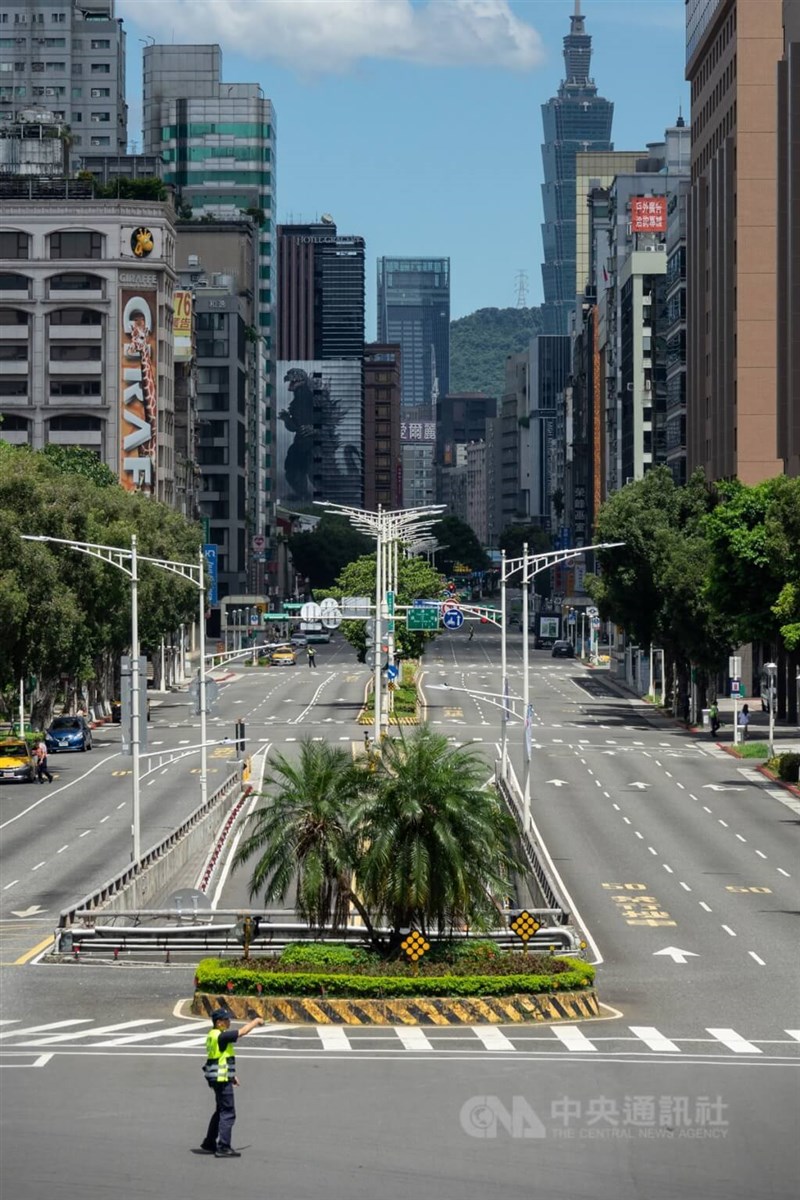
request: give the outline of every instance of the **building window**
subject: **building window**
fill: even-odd
[[[102,74],[110,74],[110,64],[106,63],[91,63],[91,74],[97,75]]]
[[[0,343],[0,363],[17,362],[27,362],[28,356],[28,349],[27,344],[23,345],[19,345]]]
[[[49,316],[50,325],[85,326],[100,326],[102,322],[102,315],[94,310],[79,308],[65,308],[52,312]]]
[[[51,344],[49,350],[50,360],[54,362],[101,362],[102,354],[100,345],[82,345],[62,344],[60,342]]]
[[[84,291],[103,292],[104,282],[101,278],[92,275],[74,272],[52,276],[49,282],[49,291]],[[3,286],[1,276],[0,278],[0,290]]]
[[[90,49],[95,50],[110,49],[110,39],[91,39],[90,44]]]
[[[29,235],[16,231],[0,231],[0,258],[20,260],[29,258]]]
[[[7,292],[24,292],[26,296],[29,294],[30,286],[30,280],[26,277],[22,275],[9,273],[2,273],[0,276],[0,294]]]
[[[91,122],[96,123],[110,123],[110,112],[92,112],[90,116]]]
[[[65,397],[69,398],[95,396],[101,396],[101,381],[96,379],[87,381],[70,379],[51,380],[49,388],[51,397]]]
[[[92,136],[90,140],[90,145],[95,147],[110,146],[110,137],[106,136]]]
[[[65,61],[49,61],[45,63],[45,68],[48,72],[61,73],[65,71]]]
[[[64,231],[50,234],[50,259],[100,259],[103,255],[103,237],[99,232],[80,231]]]
[[[28,393],[28,389],[27,380],[13,380],[0,377],[0,397],[26,397]]]
[[[110,88],[100,87],[92,87],[90,90],[90,98],[110,98]]]

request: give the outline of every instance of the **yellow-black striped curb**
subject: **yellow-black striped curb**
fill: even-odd
[[[378,999],[242,996],[223,994],[195,993],[192,1004],[194,1014],[209,1016],[216,1008],[227,1008],[235,1019],[244,1021],[258,1015],[271,1023],[331,1025],[440,1025],[519,1024],[595,1018],[601,1014],[595,989],[577,991],[511,995],[504,997],[427,997]]]
[[[413,725],[419,723],[419,717],[416,715],[411,715],[398,717],[393,714],[389,714],[389,724]],[[357,723],[361,725],[374,725],[374,714],[364,709],[357,719]]]

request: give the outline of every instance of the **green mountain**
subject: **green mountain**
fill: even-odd
[[[452,322],[450,326],[450,392],[480,391],[501,400],[504,388],[505,359],[508,355],[526,350],[530,338],[541,331],[541,311],[538,306],[530,308],[485,308]]]

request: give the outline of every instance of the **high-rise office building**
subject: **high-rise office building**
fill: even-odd
[[[364,349],[364,508],[374,512],[380,504],[385,509],[399,508],[402,497],[402,467],[400,445],[400,399],[401,353],[399,345],[368,343]]]
[[[315,223],[278,225],[277,230],[278,286],[277,356],[279,360],[301,359],[362,358],[364,350],[365,299],[365,242],[361,236],[338,236],[336,225],[330,217]]]
[[[144,152],[159,155],[164,159],[164,181],[178,190],[181,216],[193,218],[201,231],[213,234],[214,222],[247,221],[257,226],[256,253],[252,276],[238,284],[254,298],[252,323],[245,336],[260,339],[255,360],[257,378],[247,397],[254,409],[245,417],[254,468],[247,480],[247,506],[251,534],[267,537],[267,566],[274,562],[271,534],[275,495],[272,450],[275,434],[275,357],[273,340],[275,113],[271,102],[256,83],[222,83],[222,52],[218,45],[152,45],[145,47],[143,58]],[[212,237],[204,240],[201,260],[208,267],[213,261]]]
[[[778,278],[777,323],[778,407],[778,455],[783,460],[784,472],[793,477],[800,476],[800,6],[793,0],[784,0],[783,9],[784,36],[784,56],[778,67],[778,225],[777,248]]]
[[[590,72],[591,60],[591,37],[585,32],[585,19],[580,10],[580,0],[576,0],[570,32],[564,39],[565,76],[556,95],[542,106],[544,141],[542,147],[544,174],[542,193],[544,216],[542,231],[544,258],[542,269],[544,297],[543,314],[543,333],[562,334],[568,333],[568,318],[576,303],[576,154],[582,151],[610,151],[613,104],[599,96]]]
[[[416,418],[434,419],[436,398],[449,392],[450,364],[450,258],[418,258],[380,257],[377,264],[377,308],[378,342],[400,344],[402,357],[402,408],[407,413],[412,409]]]
[[[69,167],[77,171],[82,153],[125,153],[127,146],[127,107],[125,101],[125,34],[121,21],[116,18],[113,0],[5,0],[0,13],[0,128],[15,123],[26,109],[51,111],[57,123],[70,127]]]
[[[782,0],[686,0],[686,74],[691,86],[691,186],[687,217],[687,470],[701,466],[710,480],[738,477],[748,485],[778,474],[776,403],[776,272],[777,64],[783,53]]]

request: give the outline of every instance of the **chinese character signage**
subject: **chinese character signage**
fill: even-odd
[[[173,298],[173,318],[174,362],[186,362],[192,359],[192,293],[185,290],[175,290]]]
[[[155,491],[156,440],[157,434],[157,333],[154,316],[157,311],[157,292],[149,290],[122,290],[120,294],[121,319],[120,324],[120,449],[121,455],[120,482],[128,491]]]
[[[432,443],[436,441],[436,426],[435,422],[401,422],[400,429],[400,434],[401,442],[425,442]]]
[[[655,232],[662,233],[667,231],[667,196],[643,196],[631,198],[631,226],[632,232]]]
[[[205,560],[204,580],[206,593],[206,599],[209,606],[214,606],[218,604],[218,548],[216,544],[205,543],[203,547],[203,553]]]

